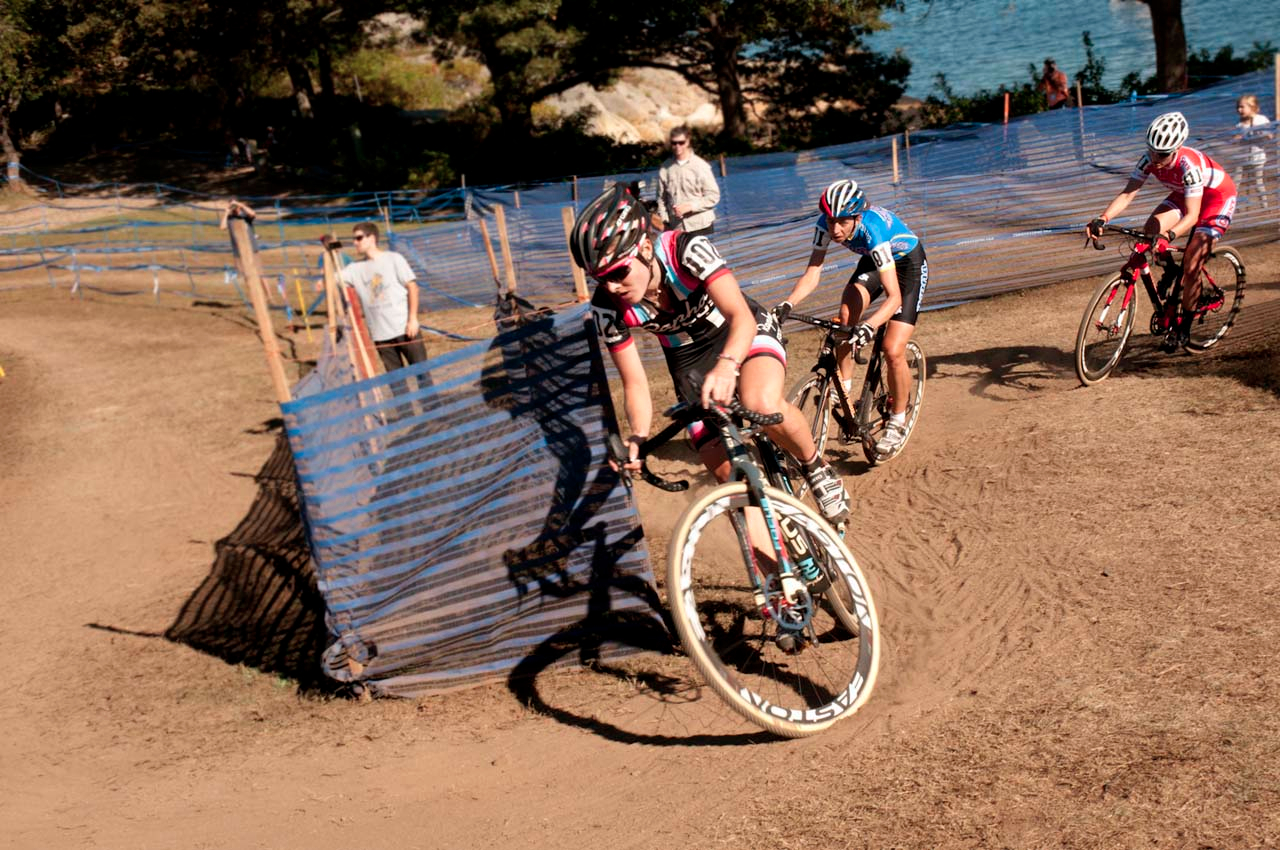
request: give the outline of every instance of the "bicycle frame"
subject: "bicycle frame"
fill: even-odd
[[[765,491],[766,479],[783,482],[785,492],[791,493],[789,480],[778,454],[779,450],[761,430],[751,434],[757,449],[754,455],[748,445],[748,439],[726,410],[706,411],[681,402],[665,411],[673,421],[663,431],[643,443],[640,448],[641,469],[643,480],[667,490],[687,490],[688,482],[668,482],[653,474],[647,467],[647,455],[694,421],[704,421],[716,428],[730,464],[730,480],[747,483],[750,504],[762,513],[777,567],[776,571],[782,591],[781,596],[769,592],[762,579],[766,572],[759,566],[748,531],[734,514],[730,517],[744,561],[753,566],[748,571],[752,585],[766,601],[773,616],[780,622],[786,619],[796,628],[806,627],[811,613],[806,604],[802,622],[795,620],[795,606],[787,616],[780,609],[781,603],[803,594],[807,598],[808,592],[800,576],[809,548],[790,524],[779,520]],[[739,405],[734,412],[746,416]]]
[[[1180,308],[1183,282],[1182,265],[1175,261],[1173,254],[1186,252],[1184,247],[1170,246],[1170,253],[1164,257],[1155,257],[1152,236],[1142,231],[1107,224],[1106,230],[1124,235],[1133,240],[1130,256],[1121,270],[1121,275],[1128,280],[1121,310],[1131,309],[1134,289],[1137,281],[1141,280],[1153,310],[1150,332],[1157,335],[1167,333],[1174,328]],[[1166,273],[1157,284],[1151,273],[1151,259],[1166,266]],[[1206,268],[1201,272],[1205,284],[1221,289]],[[1204,308],[1197,307],[1192,318],[1198,318],[1204,314]],[[1160,291],[1167,278],[1170,282],[1167,293]],[[1095,247],[1102,249],[1101,243],[1094,238]],[[1107,311],[1111,309],[1111,299],[1107,299]],[[1100,320],[1099,329],[1104,325]]]
[[[867,438],[870,425],[859,425],[851,395],[845,389],[840,376],[836,352],[840,344],[848,341],[853,328],[835,322],[793,313],[789,318],[824,329],[826,333],[819,350],[819,356],[811,370],[821,378],[824,384],[833,387],[838,407],[836,419],[838,425],[852,440],[860,442]],[[880,378],[884,360],[882,355],[885,330],[883,326],[876,330],[870,349],[867,366],[861,386],[858,404],[868,403]]]

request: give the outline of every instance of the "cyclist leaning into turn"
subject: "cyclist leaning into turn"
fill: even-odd
[[[1157,255],[1167,254],[1171,242],[1190,231],[1183,258],[1182,312],[1177,327],[1170,331],[1162,346],[1163,351],[1174,353],[1188,340],[1192,315],[1201,294],[1201,271],[1215,241],[1221,238],[1229,227],[1236,208],[1236,187],[1230,176],[1207,154],[1185,145],[1189,134],[1188,122],[1179,111],[1160,115],[1149,125],[1146,135],[1147,151],[1140,159],[1124,188],[1099,216],[1086,225],[1086,235],[1097,238],[1102,232],[1104,225],[1127,208],[1150,175],[1170,190],[1170,194],[1154,209],[1143,228],[1153,239]],[[1206,293],[1206,298],[1222,299],[1221,291]]]
[[[736,393],[747,408],[766,414],[783,413],[783,422],[766,429],[771,439],[799,460],[824,517],[834,525],[849,513],[849,498],[840,477],[820,457],[802,413],[784,399],[785,355],[777,317],[743,295],[732,272],[709,239],[674,230],[651,236],[646,208],[620,185],[594,199],[575,220],[569,243],[573,257],[598,283],[590,303],[594,317],[623,383],[625,413],[632,433],[627,448],[635,469],[639,445],[650,435],[652,404],[646,372],[632,337],[632,328],[641,328],[658,336],[679,398],[689,402],[729,404]],[[722,481],[728,478],[730,464],[712,429],[691,428],[691,439],[705,465]],[[684,397],[691,372],[704,374],[700,400]]]
[[[868,305],[883,292],[885,298],[879,308],[859,324],[853,342],[859,347],[871,342],[878,327],[885,326],[883,349],[894,406],[885,433],[875,447],[879,452],[889,452],[899,448],[906,436],[905,417],[912,381],[906,358],[906,346],[913,333],[928,280],[928,265],[922,242],[892,211],[869,204],[857,182],[847,179],[833,182],[821,195],[818,206],[821,213],[816,225],[808,266],[789,295],[774,311],[783,318],[818,286],[827,251],[834,240],[861,257],[843,291],[838,321],[846,325],[860,320]],[[850,348],[842,351],[839,366],[846,391],[850,388],[852,369]]]

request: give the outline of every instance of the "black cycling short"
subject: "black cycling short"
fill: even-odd
[[[891,319],[915,326],[927,284],[928,266],[923,245],[918,243],[912,251],[895,261],[898,282],[902,298],[902,304]],[[870,256],[862,256],[847,285],[862,284],[869,294],[868,305],[884,293],[879,272]],[[853,317],[855,321],[860,317]]]
[[[715,345],[683,352],[681,347],[663,349],[677,395],[681,400],[695,404],[700,403],[701,383],[706,374],[717,364],[719,355],[728,336],[728,324]],[[772,311],[748,299],[756,320],[756,334],[744,362],[759,356],[772,356],[786,366],[786,356],[780,324]],[[698,448],[718,435],[713,429],[707,428],[700,423],[693,423],[688,430],[693,447]]]

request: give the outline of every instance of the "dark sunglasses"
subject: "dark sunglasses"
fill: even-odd
[[[626,263],[599,276],[596,279],[601,282],[608,283],[620,283],[630,274],[631,268],[631,264],[629,260]]]
[[[689,143],[688,139],[674,140],[674,139],[669,143],[673,146],[683,146]]]
[[[359,241],[368,238],[368,234],[355,234],[353,237],[353,241]]]

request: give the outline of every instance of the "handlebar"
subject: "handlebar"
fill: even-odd
[[[641,462],[640,475],[646,483],[669,492],[687,491],[689,484],[688,480],[669,481],[655,474],[648,468],[647,457],[658,447],[670,441],[673,437],[692,423],[707,419],[717,419],[730,427],[734,427],[732,417],[737,416],[759,426],[771,426],[781,423],[784,414],[763,414],[746,408],[736,398],[726,407],[715,405],[710,409],[680,401],[664,412],[672,421],[657,434],[646,440],[640,445],[637,459]],[[629,460],[629,454],[621,440],[616,434],[610,434],[607,444],[609,456],[622,470],[625,480],[631,481],[623,465]]]
[[[1135,244],[1146,243],[1146,251],[1151,248],[1158,237],[1144,231],[1111,224],[1105,224],[1103,230],[1120,234],[1134,240]],[[1085,246],[1091,245],[1098,251],[1105,250],[1105,245],[1101,242],[1101,238],[1087,233]]]
[[[855,327],[837,322],[819,318],[810,315],[794,313],[788,315],[787,319],[801,322],[829,331],[842,341],[847,341],[852,338],[856,331]]]

